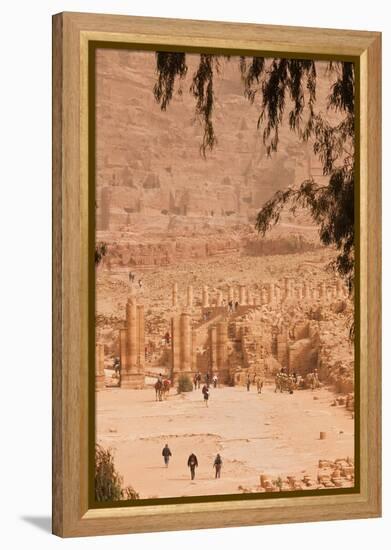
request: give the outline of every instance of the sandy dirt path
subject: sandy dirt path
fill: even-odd
[[[212,389],[209,407],[204,407],[200,390],[182,395],[171,395],[167,401],[156,403],[153,389],[137,390],[112,389],[97,392],[97,441],[114,450],[116,467],[124,477],[124,483],[132,485],[139,493],[141,498],[237,493],[238,486],[255,487],[262,472],[275,476],[291,474],[301,477],[304,471],[316,477],[318,460],[354,457],[354,421],[345,408],[329,406],[334,396],[327,389],[302,391],[292,394],[275,394],[273,387],[267,386],[261,396],[253,388],[249,393],[242,387]],[[191,482],[186,460],[192,451],[197,455],[199,463],[195,481]],[[214,480],[213,459],[218,451],[223,457],[222,478]],[[168,469],[164,467],[161,451],[166,442],[173,453]],[[328,432],[325,440],[318,439],[320,431]]]

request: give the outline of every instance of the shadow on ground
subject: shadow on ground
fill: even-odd
[[[47,516],[22,516],[21,519],[39,529],[45,532],[50,533],[52,532],[52,522],[51,517]]]

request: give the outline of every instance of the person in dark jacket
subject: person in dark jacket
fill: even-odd
[[[222,459],[219,453],[218,453],[215,458],[213,466],[215,469],[215,478],[220,478],[222,463]]]
[[[169,462],[170,458],[172,455],[171,451],[168,446],[166,443],[162,451],[162,455],[164,459],[165,466],[168,467]]]
[[[207,407],[208,407],[209,393],[209,389],[208,385],[205,384],[202,389],[203,399],[204,397],[204,402],[206,406]]]
[[[194,480],[195,476],[195,468],[198,467],[198,461],[196,455],[193,453],[191,453],[188,459],[188,460],[187,464],[190,469],[191,475],[191,480]]]

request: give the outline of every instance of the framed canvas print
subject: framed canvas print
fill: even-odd
[[[380,148],[380,33],[69,13],[53,17],[53,240],[54,244],[53,437],[53,531],[60,537],[369,517],[380,516]]]

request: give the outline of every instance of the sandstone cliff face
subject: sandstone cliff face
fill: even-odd
[[[229,224],[245,221],[254,216],[264,202],[278,189],[297,184],[312,175],[322,179],[319,166],[311,153],[311,146],[301,144],[289,130],[281,130],[279,151],[271,158],[267,157],[257,125],[260,109],[244,98],[237,58],[222,62],[222,70],[215,82],[216,109],[213,115],[218,144],[205,160],[200,153],[202,127],[194,117],[194,100],[187,91],[199,56],[189,56],[189,73],[182,85],[183,95],[176,94],[166,112],[161,111],[153,96],[153,87],[156,80],[154,52],[99,50],[97,54],[97,230],[115,230],[140,221],[135,214],[142,213],[144,217],[159,216],[164,227],[167,215],[210,218],[221,217]]]

